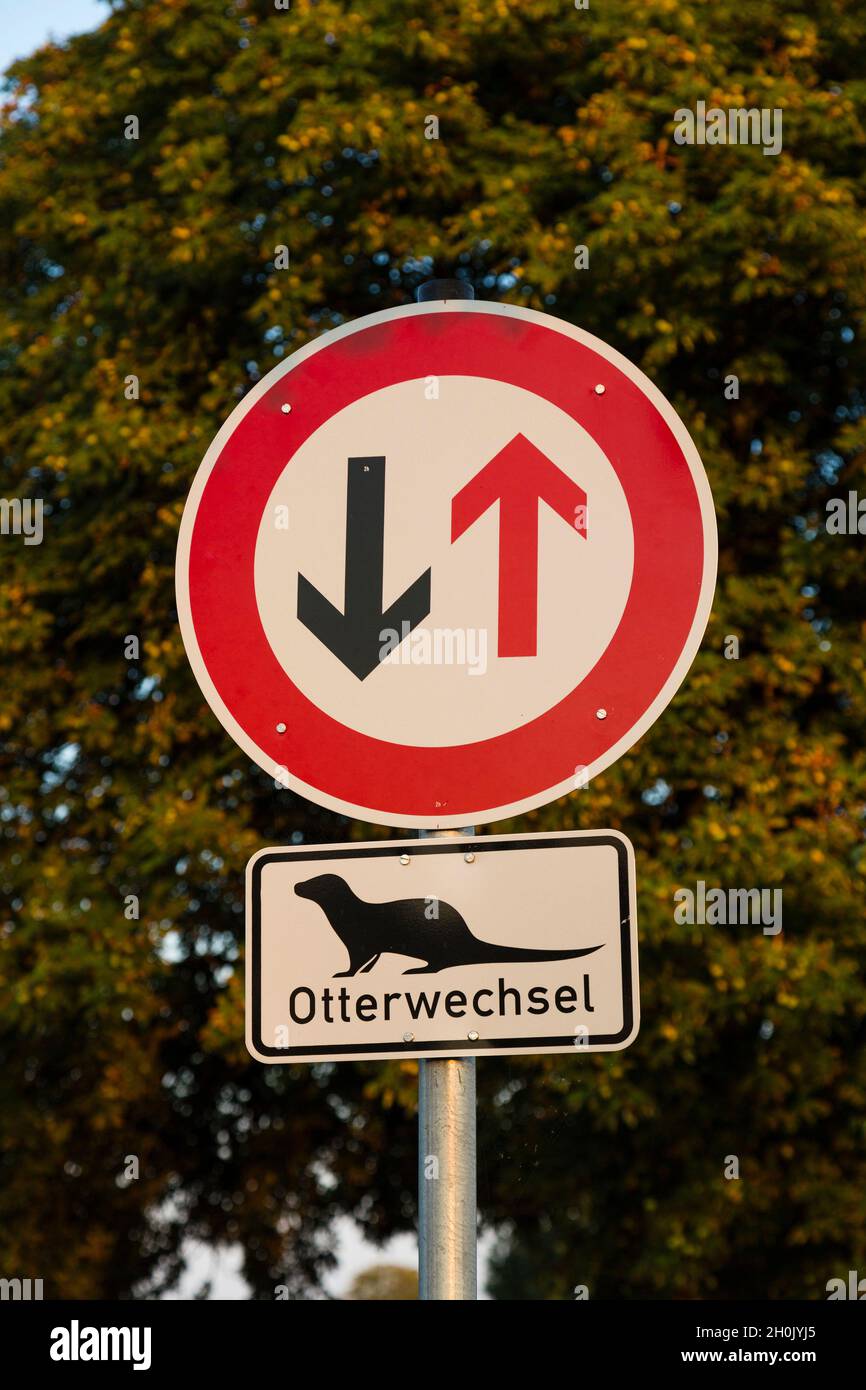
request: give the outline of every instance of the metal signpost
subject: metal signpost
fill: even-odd
[[[423,1300],[475,1300],[477,1296],[477,1121],[475,1057],[418,1059],[418,1252],[419,1298]],[[474,288],[459,280],[432,280],[418,287],[417,302],[454,299],[474,300]]]
[[[473,1300],[477,1298],[476,1063],[474,1057],[419,1061],[418,1188],[419,1295],[422,1300]]]
[[[418,1062],[418,1253],[419,1298],[425,1301],[477,1299],[477,1118],[475,1057],[421,1058]],[[419,301],[441,297],[442,281],[433,281],[419,290]],[[455,832],[418,831],[419,836],[447,836]],[[467,829],[467,835],[474,835],[474,827]]]
[[[635,866],[629,842],[616,831],[477,837],[465,828],[512,817],[586,785],[649,730],[681,684],[702,639],[715,583],[716,535],[711,493],[695,447],[671,406],[641,372],[607,345],[562,320],[511,305],[476,303],[465,286],[433,281],[412,305],[371,315],[311,341],[257,384],[221,428],[195,477],[181,524],[177,566],[178,612],[190,664],[214,713],[237,743],[274,781],[348,817],[421,832],[420,839],[267,849],[252,858],[247,875],[247,1046],[262,1063],[407,1056],[419,1058],[419,1237],[422,1298],[475,1299],[475,1057],[486,1052],[541,1053],[626,1047],[638,1032]]]

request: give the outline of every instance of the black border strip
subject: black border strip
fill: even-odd
[[[389,842],[338,849],[319,845],[315,849],[262,854],[253,865],[251,884],[252,909],[251,976],[252,1004],[252,1043],[263,1056],[276,1057],[290,1063],[297,1057],[331,1059],[341,1056],[349,1060],[379,1053],[416,1055],[420,1052],[467,1052],[466,1039],[445,1042],[324,1045],[281,1049],[265,1045],[261,1039],[261,876],[263,868],[270,863],[383,857],[409,853],[414,855],[474,852],[498,852],[521,849],[576,848],[583,846],[612,846],[617,852],[620,913],[621,966],[623,990],[623,1029],[617,1034],[589,1036],[586,1046],[615,1044],[630,1036],[634,1021],[631,945],[632,908],[629,897],[628,853],[624,842],[613,835],[578,835],[574,837],[545,839],[543,835],[497,842],[493,837],[424,839],[412,844]],[[542,1047],[575,1049],[573,1034],[558,1037],[500,1039],[480,1039],[472,1043],[471,1053],[520,1048]]]

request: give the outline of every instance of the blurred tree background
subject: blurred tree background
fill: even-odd
[[[394,1265],[382,1265],[373,1266],[357,1275],[352,1282],[346,1298],[356,1301],[409,1301],[418,1299],[418,1278],[416,1270]]]
[[[643,1030],[628,1052],[587,1058],[483,1059],[479,1066],[481,1216],[497,1234],[491,1289],[498,1298],[567,1299],[583,1283],[594,1297],[823,1297],[826,1280],[866,1263],[866,995],[863,537],[826,534],[825,500],[865,486],[862,315],[866,290],[864,13],[859,0],[813,0],[800,11],[771,0],[595,0],[585,12],[562,0],[295,0],[288,12],[268,0],[119,0],[97,32],[42,50],[11,68],[0,130],[0,403],[3,495],[46,499],[44,543],[3,535],[0,604],[0,1274],[45,1277],[47,1297],[151,1297],[178,1278],[186,1238],[241,1245],[253,1297],[314,1296],[333,1257],[332,1221],[349,1214],[373,1241],[413,1227],[415,1212],[415,1064],[264,1068],[248,1059],[242,1041],[243,866],[260,845],[376,834],[275,789],[232,744],[203,703],[183,653],[174,610],[173,560],[182,502],[208,442],[241,396],[285,354],[344,320],[406,301],[431,273],[469,277],[480,295],[549,311],[602,336],[642,367],[676,405],[704,457],[718,508],[721,549],[718,599],[701,654],[675,703],[628,757],[572,798],[497,830],[620,826],[638,848]],[[784,930],[676,925],[672,892],[696,883],[784,888]],[[784,150],[675,145],[673,112],[698,102],[782,109]],[[740,1181],[724,1179],[726,1155],[739,1156]],[[739,636],[739,660],[724,659],[725,636]],[[275,268],[276,246],[290,247],[291,269]],[[574,268],[576,245],[589,247],[590,269]]]

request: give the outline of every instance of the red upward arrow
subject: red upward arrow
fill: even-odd
[[[498,653],[499,657],[535,656],[537,648],[538,599],[538,506],[542,500],[577,531],[586,538],[586,493],[521,434],[517,434],[452,500],[452,544],[498,499],[500,504],[499,523],[499,582]]]

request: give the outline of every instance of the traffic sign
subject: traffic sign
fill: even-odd
[[[717,538],[710,490],[696,450],[673,409],[640,371],[600,340],[554,317],[506,305],[447,300],[388,310],[341,327],[302,348],[257,384],[220,430],[196,475],[182,520],[177,567],[178,610],[187,653],[206,698],[231,737],[278,782],[348,816],[395,826],[464,827],[518,814],[570,791],[610,765],[650,727],[681,683],[701,640],[712,602]]]
[[[247,1047],[256,1059],[269,1063],[337,1060],[619,1050],[629,1045],[639,1029],[634,858],[630,841],[614,830],[515,836],[466,836],[261,850],[247,868]]]

